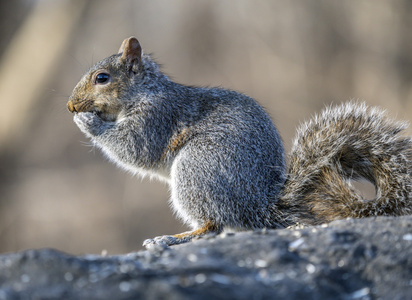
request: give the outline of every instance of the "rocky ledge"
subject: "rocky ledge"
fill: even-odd
[[[104,257],[94,255],[74,256],[50,249],[30,250],[22,252],[0,255],[0,299],[209,299],[412,299],[412,216],[394,218],[388,217],[337,221],[327,225],[300,229],[266,230],[220,235],[165,249],[159,248],[124,255]]]

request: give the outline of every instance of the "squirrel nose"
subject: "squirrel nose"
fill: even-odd
[[[70,99],[67,104],[67,107],[69,111],[73,113],[76,112],[77,112],[75,107],[74,105],[74,101],[71,99]]]

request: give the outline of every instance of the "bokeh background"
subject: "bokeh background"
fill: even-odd
[[[129,252],[140,249],[143,239],[163,234],[174,234],[188,229],[175,219],[168,207],[168,188],[164,184],[130,176],[105,160],[99,151],[93,149],[74,124],[66,106],[69,95],[82,74],[95,62],[117,51],[124,38],[134,35],[138,38],[145,52],[151,52],[163,66],[163,70],[178,82],[193,85],[220,86],[240,91],[253,97],[266,107],[279,129],[288,150],[296,127],[327,104],[356,99],[388,109],[391,116],[412,121],[412,2],[407,0],[290,1],[164,0],[139,1],[75,0],[14,0],[0,1],[0,253],[30,248],[51,247],[75,254],[100,253],[104,248],[110,254]]]

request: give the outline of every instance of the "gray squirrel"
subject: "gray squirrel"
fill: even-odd
[[[289,157],[290,163],[287,171],[281,137],[267,113],[255,100],[241,93],[219,88],[206,88],[186,86],[173,82],[163,73],[149,55],[144,54],[137,39],[132,37],[123,41],[118,53],[101,60],[89,70],[75,87],[67,105],[70,112],[74,112],[74,121],[80,129],[109,159],[122,168],[137,174],[154,176],[168,183],[171,191],[171,206],[181,220],[194,230],[171,236],[162,236],[144,241],[145,247],[180,244],[209,233],[218,233],[227,228],[242,230],[265,228],[283,228],[297,223],[313,225],[348,217],[355,218],[382,215],[403,215],[412,213],[412,138],[400,135],[408,124],[389,119],[381,109],[367,107],[364,103],[349,102],[342,105],[328,108],[299,128]],[[364,200],[351,185],[350,180],[361,178],[370,181],[376,187],[376,199]]]

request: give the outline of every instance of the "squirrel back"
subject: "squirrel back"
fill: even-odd
[[[402,131],[408,127],[406,123],[392,120],[386,116],[385,112],[375,107],[368,107],[363,103],[349,102],[341,105],[324,109],[322,113],[299,127],[290,155],[289,173],[281,199],[282,204],[297,212],[294,217],[301,222],[311,224],[317,224],[347,217],[356,218],[383,215],[403,215],[412,213],[412,138],[401,135]],[[375,186],[376,199],[365,199],[352,187],[351,180],[365,179]]]
[[[172,208],[183,221],[192,227],[193,231],[171,236],[162,236],[144,241],[146,246],[179,244],[209,233],[218,233],[229,227],[237,229],[280,228],[296,223],[317,224],[347,217],[364,217],[376,215],[399,215],[411,213],[412,201],[412,138],[399,135],[406,125],[389,119],[378,109],[352,102],[326,110],[299,128],[290,157],[289,174],[285,169],[284,149],[277,129],[264,109],[253,99],[238,92],[217,88],[190,87],[173,82],[163,73],[149,55],[144,55],[137,38],[131,37],[123,42],[118,53],[100,61],[87,72],[76,86],[68,103],[68,109],[75,114],[74,120],[80,130],[116,164],[135,173],[152,175],[165,180],[170,186]],[[376,186],[376,200],[366,200],[356,193],[349,180],[359,178],[367,179]]]

